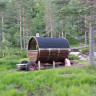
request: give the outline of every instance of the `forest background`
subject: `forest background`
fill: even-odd
[[[96,23],[95,19],[96,13],[94,9],[96,10],[95,1],[93,5],[90,3],[90,0],[0,0],[0,57],[11,58],[27,57],[26,53],[27,51],[28,40],[29,40],[31,36],[36,36],[36,33],[39,33],[41,37],[58,37],[67,38],[71,46],[74,46],[75,44],[75,47],[84,44],[85,47],[89,47],[89,42],[90,24],[90,18],[92,11],[94,15],[94,21],[93,19],[92,24],[94,32],[94,45],[96,41]]]

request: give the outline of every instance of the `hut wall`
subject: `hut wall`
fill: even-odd
[[[37,61],[38,54],[38,50],[29,50],[28,53],[29,60],[35,62]]]
[[[60,61],[59,62],[61,61],[62,62],[66,59],[64,58],[68,58],[68,54],[69,54],[68,50],[40,50],[38,56],[39,54],[38,59],[39,60],[42,62],[58,61],[56,62]]]

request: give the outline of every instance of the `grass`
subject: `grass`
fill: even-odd
[[[74,61],[79,63],[77,64],[83,64],[88,65],[89,64],[89,60],[85,61],[87,60],[75,60]]]
[[[20,62],[17,60],[8,60],[0,59],[0,96],[95,96],[96,94],[96,71],[95,73],[96,68],[88,67],[89,66],[83,67],[72,67],[64,68],[66,67],[54,69],[50,69],[38,71],[32,71],[28,72],[24,71],[18,71],[16,68],[16,64]]]

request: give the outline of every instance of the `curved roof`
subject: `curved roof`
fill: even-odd
[[[38,45],[38,48],[42,49],[42,48],[46,49],[47,48],[70,48],[69,44],[67,40],[68,39],[60,38],[56,38],[42,37],[32,37],[30,40],[32,40],[32,38],[34,38],[36,41]],[[30,46],[31,46],[31,45],[30,44]],[[29,41],[29,42],[30,42],[30,41]]]
[[[36,38],[38,42],[38,47],[41,48],[69,48],[70,47],[68,41],[66,39],[62,38],[55,38],[41,37],[36,37]]]

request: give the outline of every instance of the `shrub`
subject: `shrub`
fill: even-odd
[[[6,47],[4,51],[1,47],[0,52],[0,56],[2,59],[3,55],[4,52],[4,58],[7,59],[12,59],[25,58],[27,57],[27,52],[24,50],[22,50],[18,48],[12,48]]]
[[[89,53],[89,48],[83,48],[81,52],[82,53],[84,54]]]
[[[24,50],[20,50],[21,52],[21,57],[23,58],[27,58],[27,52]]]
[[[69,42],[69,44],[74,45],[78,45],[78,41],[69,35],[67,35],[67,38]]]
[[[71,60],[78,60],[79,58],[79,57],[74,55],[70,55],[67,57]]]
[[[4,57],[3,56],[3,51],[0,47],[0,58]]]
[[[15,59],[8,59],[6,60],[5,58],[1,58],[3,59],[0,59],[0,67],[2,70],[5,69],[12,69],[16,68],[16,64],[20,64],[19,63],[17,59],[13,60]]]

